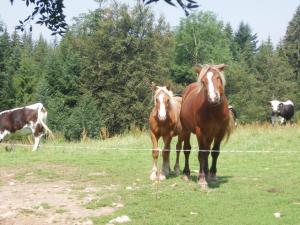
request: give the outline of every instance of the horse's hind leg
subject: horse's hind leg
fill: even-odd
[[[184,149],[183,149],[185,157],[185,164],[183,172],[183,178],[184,180],[188,180],[190,176],[189,159],[190,152],[191,150],[190,137],[191,133],[185,133],[183,136],[184,145]]]
[[[151,133],[151,139],[153,146],[152,155],[153,159],[153,163],[152,170],[150,175],[150,179],[154,181],[155,180],[157,179],[157,170],[158,172],[157,165],[157,161],[159,154],[158,145],[158,141],[159,137],[157,137],[152,131]]]
[[[180,151],[182,148],[182,141],[183,141],[181,136],[179,134],[178,139],[176,146],[176,162],[174,166],[174,172],[177,177],[180,173],[180,169],[179,162]]]
[[[164,138],[163,136],[164,144],[164,148],[162,154],[163,158],[162,171],[159,178],[162,180],[166,179],[166,176],[168,176],[170,172],[170,157],[169,159],[170,151],[170,145],[172,137],[166,136]]]

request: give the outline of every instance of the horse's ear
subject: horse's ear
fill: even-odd
[[[198,74],[200,74],[201,70],[202,70],[202,66],[198,64],[197,63],[194,67],[195,72]]]
[[[155,92],[157,89],[157,87],[155,83],[153,81],[151,84],[151,90]]]
[[[222,72],[225,68],[227,66],[224,64],[220,64],[216,66],[217,69]]]

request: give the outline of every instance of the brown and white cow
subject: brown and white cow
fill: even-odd
[[[17,131],[28,128],[30,129],[34,137],[34,142],[33,151],[37,150],[41,138],[45,133],[44,131],[48,132],[48,133],[53,136],[51,131],[46,124],[47,115],[47,111],[45,107],[44,107],[42,103],[37,103],[32,105],[31,105],[20,108],[16,108],[0,112],[0,143],[4,138],[5,136],[11,133],[15,133]]]

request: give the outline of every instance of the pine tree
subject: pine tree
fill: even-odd
[[[161,18],[155,23],[154,15],[149,9],[139,5],[130,11],[127,6],[119,5],[120,6],[107,9],[99,9],[85,18],[73,32],[79,34],[79,38],[76,42],[81,56],[83,67],[80,80],[82,93],[90,92],[96,103],[101,117],[102,124],[108,128],[110,134],[114,134],[123,132],[133,126],[141,128],[147,125],[147,120],[151,106],[152,108],[150,85],[152,81],[163,84],[163,81],[169,79],[170,56],[173,42],[172,35],[167,24]]]
[[[252,34],[252,31],[249,25],[244,23],[245,22],[241,22],[239,26],[237,31],[234,36],[234,42],[237,49],[232,53],[234,53],[233,58],[237,61],[242,58],[248,64],[249,68],[252,68],[253,64],[253,58],[256,52],[257,48],[257,36],[256,34]]]
[[[196,81],[196,76],[192,69],[193,66],[198,63],[203,64],[209,64],[228,63],[231,59],[230,46],[230,42],[227,31],[225,31],[223,23],[217,20],[216,16],[212,13],[208,12],[199,12],[190,15],[189,17],[182,19],[179,26],[175,32],[176,43],[176,47],[174,55],[174,64],[172,67],[172,78],[175,82],[187,84]]]
[[[7,71],[7,63],[11,54],[11,43],[9,35],[6,28],[4,26],[0,21],[0,31],[2,31],[2,33],[0,33],[0,111],[8,109],[12,107],[13,105],[13,94],[11,89],[12,87],[12,80]]]
[[[292,19],[289,23],[283,42],[283,46],[287,55],[290,64],[291,64],[294,69],[294,74],[295,80],[298,80],[300,86],[300,5],[299,5]]]

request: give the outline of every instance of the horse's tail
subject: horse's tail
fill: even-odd
[[[234,127],[234,119],[232,115],[230,113],[229,118],[228,124],[225,130],[225,143],[227,143],[231,134],[232,134]]]

